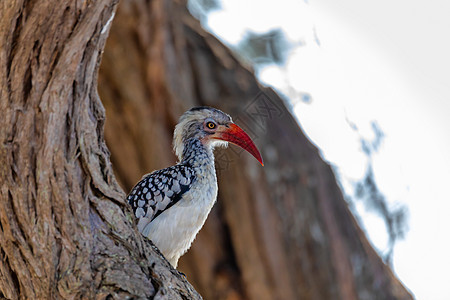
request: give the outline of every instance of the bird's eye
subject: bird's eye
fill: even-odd
[[[207,122],[206,124],[207,128],[211,129],[215,129],[216,125],[215,123],[211,122]]]

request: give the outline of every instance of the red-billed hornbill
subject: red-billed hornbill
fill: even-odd
[[[261,155],[248,135],[234,123],[229,115],[217,109],[209,107],[194,107],[183,114],[175,128],[173,142],[173,148],[179,159],[178,164],[146,175],[136,185],[131,191],[127,198],[138,221],[138,230],[156,245],[172,266],[176,267],[179,259],[189,248],[195,237],[203,225],[210,211],[216,200],[218,188],[214,163],[213,148],[219,145],[226,145],[230,142],[241,147],[250,153],[263,165]]]

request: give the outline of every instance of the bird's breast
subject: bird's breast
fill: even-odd
[[[202,180],[197,180],[188,191],[183,196],[179,202],[172,207],[176,209],[173,212],[172,220],[175,220],[176,225],[173,229],[173,235],[181,228],[188,234],[190,231],[195,236],[203,225],[217,198],[217,185],[216,181]]]
[[[218,188],[215,178],[215,173],[214,176],[199,176],[189,189],[177,203],[162,213],[149,224],[144,229],[142,233],[153,241],[154,243],[172,264],[183,254],[188,250],[195,237],[204,224],[216,200]]]

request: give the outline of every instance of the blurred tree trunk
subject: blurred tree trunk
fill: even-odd
[[[66,0],[50,1],[0,1],[0,189],[0,299],[92,299],[157,298],[172,299],[201,298],[190,285],[157,254],[148,241],[140,235],[133,224],[133,215],[124,200],[124,193],[115,180],[103,135],[105,113],[97,93],[97,74],[102,51],[117,4],[117,0],[81,1]]]
[[[234,147],[216,153],[216,161],[219,174],[219,200],[188,254],[180,260],[180,268],[206,299],[412,299],[411,295],[379,257],[368,242],[349,210],[330,167],[322,160],[317,150],[304,135],[282,100],[272,90],[260,87],[251,71],[241,65],[227,48],[200,27],[199,23],[188,14],[183,1],[162,0],[158,1],[130,0],[120,4],[105,51],[99,79],[99,91],[106,108],[107,119],[105,133],[117,177],[127,191],[146,173],[175,163],[175,157],[171,151],[172,131],[180,115],[187,109],[195,105],[210,105],[226,111],[251,135],[262,152],[265,162],[264,169],[251,157]]]

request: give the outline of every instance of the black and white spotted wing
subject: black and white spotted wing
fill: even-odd
[[[180,200],[183,194],[187,192],[195,179],[193,167],[185,165],[176,165],[171,167],[153,172],[143,177],[140,182],[138,182],[127,197],[128,202],[132,207],[135,215],[137,219],[144,217],[149,218],[150,221],[154,219],[160,214]]]

